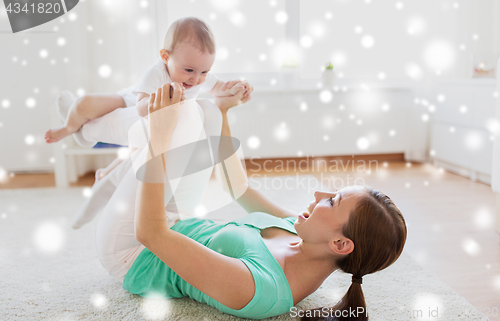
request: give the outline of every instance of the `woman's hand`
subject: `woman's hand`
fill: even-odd
[[[184,101],[185,101],[185,88],[183,84],[181,83],[180,85],[182,89],[181,102]]]
[[[149,127],[149,140],[156,155],[166,151],[170,142],[171,135],[176,125],[180,108],[180,103],[183,95],[184,89],[179,83],[174,83],[170,84],[166,84],[159,88],[158,88],[156,93],[151,94],[148,105]]]

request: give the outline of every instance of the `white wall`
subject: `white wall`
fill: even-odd
[[[76,10],[78,14],[76,21],[71,22],[65,17],[31,30],[14,34],[9,33],[10,27],[4,8],[0,11],[0,77],[0,124],[0,167],[9,170],[51,170],[53,166],[50,161],[52,154],[52,148],[43,141],[44,132],[50,127],[50,111],[54,109],[54,101],[57,93],[66,88],[73,90],[80,87],[84,87],[90,75],[88,71],[88,55],[85,50],[87,41],[84,18],[88,16],[86,6],[78,6]],[[35,105],[29,108],[26,103],[31,98]],[[64,46],[58,45],[58,40],[66,42]],[[47,52],[47,56],[43,58],[41,52]]]
[[[159,46],[156,42],[154,24],[149,17],[154,14],[154,4],[143,8],[137,1],[129,0],[111,1],[89,1],[81,2],[71,11],[73,20],[67,15],[34,29],[15,34],[9,33],[10,27],[3,6],[0,12],[0,30],[5,31],[0,34],[0,103],[6,99],[11,105],[7,108],[0,107],[0,167],[9,171],[28,171],[53,170],[51,159],[53,155],[52,146],[45,143],[43,137],[47,129],[60,123],[53,121],[55,113],[55,99],[60,91],[69,90],[75,93],[113,92],[133,84],[141,74],[146,69],[154,62]],[[112,72],[109,77],[102,77],[99,73],[99,68],[104,65],[109,66]],[[143,20],[150,24],[149,30],[144,31],[136,26]],[[25,103],[28,98],[32,98],[37,102],[33,108],[28,108]],[[33,136],[34,142],[29,145],[25,142],[26,136]],[[40,56],[42,49],[49,53],[45,59]],[[64,45],[58,45],[59,38],[64,40]]]
[[[301,1],[301,36],[310,36],[313,40],[313,45],[303,51],[302,70],[303,77],[317,77],[320,65],[328,61],[336,61],[339,54],[345,55],[345,63],[338,64],[338,69],[348,77],[375,78],[379,72],[383,72],[389,77],[407,77],[406,66],[411,62],[422,68],[423,76],[422,81],[438,78],[435,73],[438,68],[441,72],[439,78],[448,77],[452,78],[468,76],[471,54],[489,53],[493,51],[494,37],[493,29],[495,13],[494,6],[497,0],[441,1],[432,0],[402,1],[403,6],[400,10],[396,8],[397,1],[337,1]],[[444,56],[456,62],[447,66],[447,60],[441,63],[439,54],[431,59],[426,58],[427,52],[432,52],[430,45],[436,41],[442,46],[449,46],[449,53]],[[368,49],[361,45],[364,36],[371,36],[374,40],[374,45]],[[323,18],[324,12],[331,12],[334,17],[330,20]],[[314,36],[315,31],[324,26],[324,33],[320,36]],[[480,36],[477,40],[473,40],[473,34]],[[462,43],[466,49],[460,50]],[[412,27],[413,33],[408,32]],[[321,5],[312,5],[319,2]]]
[[[495,51],[496,53],[500,53],[500,0],[495,0],[493,6],[494,20],[493,18],[494,24],[494,29],[495,47]]]
[[[345,92],[336,92],[332,101],[326,102],[319,100],[320,90],[314,90],[276,93],[256,92],[251,102],[251,107],[246,106],[236,107],[228,113],[233,136],[238,138],[242,143],[245,158],[310,157],[337,155],[383,154],[404,153],[409,145],[409,139],[412,134],[408,129],[409,111],[412,105],[412,88],[390,88],[366,91],[360,88],[350,88]],[[256,139],[260,144],[255,144]]]
[[[9,33],[10,28],[3,6],[0,11],[0,101],[9,100],[10,108],[0,107],[0,167],[10,171],[25,170],[51,170],[52,148],[43,142],[43,134],[52,124],[49,115],[54,113],[54,100],[58,92],[64,89],[83,92],[112,92],[132,84],[154,60],[168,24],[179,15],[197,15],[210,23],[215,32],[219,44],[227,49],[228,57],[224,60],[217,60],[213,72],[235,72],[233,76],[244,76],[268,86],[279,68],[270,62],[275,46],[267,44],[267,38],[272,36],[276,43],[294,29],[275,23],[276,14],[283,10],[295,10],[285,6],[285,0],[256,0],[251,2],[234,0],[230,2],[197,0],[190,1],[152,0],[88,0],[79,4],[73,11],[75,19],[71,20],[66,16],[34,29],[16,34]],[[465,77],[470,69],[470,54],[492,51],[496,43],[496,51],[500,52],[499,0],[464,0],[460,1],[438,0],[422,0],[402,1],[404,9],[396,10],[394,1],[314,0],[300,2],[300,37],[311,35],[314,44],[303,53],[305,59],[301,68],[302,77],[314,85],[320,78],[320,67],[337,51],[344,51],[347,55],[346,64],[336,64],[337,71],[343,72],[346,78],[361,82],[367,79],[379,81],[376,77],[379,72],[386,72],[388,82],[408,77],[404,66],[409,62],[414,62],[422,68],[425,77],[414,83],[419,96],[424,97],[431,91],[426,89],[436,79],[448,77]],[[436,38],[450,42],[457,57],[456,64],[438,76],[426,64],[422,55],[428,42]],[[406,22],[416,14],[425,18],[427,29],[421,36],[409,36],[406,31]],[[427,125],[419,122],[422,112],[422,106],[414,106],[416,120],[412,126],[413,137],[426,136]],[[308,24],[314,20],[323,22],[327,30],[322,39],[315,37]],[[366,33],[373,35],[375,42],[373,48],[367,49],[360,45],[361,36]],[[106,64],[113,70],[109,78],[99,76],[99,67]],[[428,147],[425,138],[413,142],[411,146],[418,146],[417,155]],[[233,9],[217,8],[214,3],[236,3]],[[25,101],[29,98],[35,99],[37,105],[28,109]],[[29,135],[34,136],[34,144],[28,145],[24,140]],[[324,16],[327,11],[332,11],[333,19],[328,21]],[[42,49],[49,51],[46,59],[39,56]],[[354,28],[362,25],[363,33],[355,34]],[[59,37],[65,39],[65,46],[57,45]],[[237,10],[243,15],[245,23],[241,24],[242,15],[233,16]],[[473,33],[480,35],[477,41],[472,40]],[[467,49],[460,51],[459,45],[464,43]],[[253,77],[252,71],[262,71]],[[458,9],[453,8],[454,3],[460,4]],[[263,53],[268,60],[259,59]]]
[[[88,92],[104,92],[115,91],[133,85],[147,68],[155,61],[160,47],[156,40],[156,31],[154,17],[155,11],[154,2],[143,8],[138,0],[108,0],[106,1],[88,1],[83,3],[92,14],[88,15],[86,23],[92,27],[94,31],[88,32],[89,46],[83,50],[87,51],[90,80],[86,88]],[[99,68],[104,65],[109,66],[112,71],[111,76],[107,78],[101,77],[98,72]]]

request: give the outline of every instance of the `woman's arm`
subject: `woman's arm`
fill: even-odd
[[[239,198],[235,199],[248,213],[255,212],[264,212],[279,217],[297,217],[298,214],[290,210],[280,206],[268,199],[258,191],[249,186],[246,173],[235,153],[234,146],[229,146],[233,148],[232,152],[233,157],[225,161],[227,171],[229,176],[231,176],[231,187],[234,189],[247,189]],[[233,107],[248,101],[247,97],[243,97],[243,93],[239,92],[234,98],[220,98],[216,99],[216,103],[221,111],[223,120],[222,127],[221,136],[231,137],[231,133],[227,115],[228,110]],[[237,184],[240,186],[235,186]]]
[[[249,186],[247,190],[237,201],[248,213],[257,212],[262,212],[270,214],[274,216],[282,218],[289,217],[298,217],[298,213],[292,211],[279,205],[267,198],[261,193],[257,190],[254,189]]]
[[[167,225],[164,204],[164,184],[139,182],[136,205],[135,230],[136,238],[183,279],[191,285],[222,304],[233,309],[240,309],[250,302],[255,293],[255,284],[251,273],[244,263],[237,259],[222,255],[183,235],[169,229]],[[169,93],[169,84],[150,98],[149,116],[150,128],[150,137],[152,157],[144,166],[146,176],[165,174],[165,161],[173,130],[177,121],[180,97],[179,91],[180,87],[175,86],[173,97],[167,99],[165,93]],[[161,115],[159,120],[154,113],[167,106],[167,112]],[[154,107],[150,106],[154,103]]]

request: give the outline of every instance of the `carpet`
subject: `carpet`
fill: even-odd
[[[238,320],[238,318],[224,314],[213,308],[186,298],[169,300],[152,300],[133,295],[122,289],[121,284],[113,279],[101,265],[95,249],[95,228],[96,220],[79,230],[72,230],[70,226],[74,213],[84,201],[88,190],[83,188],[58,189],[54,188],[32,189],[0,190],[0,320],[194,320]],[[363,288],[371,320],[489,320],[469,303],[437,278],[424,270],[404,251],[399,260],[385,270],[363,278]],[[298,304],[291,314],[282,315],[268,320],[291,320],[303,309],[325,306],[333,306],[347,290],[351,276],[340,272],[334,272],[316,292]],[[314,181],[311,176],[270,178],[267,182],[263,179],[254,180],[268,197],[294,210],[301,211],[312,199],[312,193],[300,184],[288,184],[296,188],[279,188],[280,181],[304,179]],[[244,211],[235,204],[231,204],[213,213],[213,220],[234,219],[244,215]]]

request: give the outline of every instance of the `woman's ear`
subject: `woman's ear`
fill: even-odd
[[[163,63],[167,64],[170,54],[166,49],[161,49],[160,52],[160,58],[165,62]]]
[[[337,254],[344,255],[350,254],[354,249],[354,244],[352,240],[348,238],[344,237],[340,237],[342,238],[337,238],[329,242],[329,246],[332,251]]]

